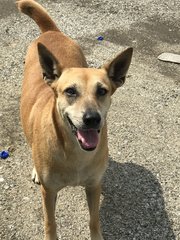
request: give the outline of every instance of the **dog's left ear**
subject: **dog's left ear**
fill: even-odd
[[[132,57],[133,52],[133,48],[128,48],[120,54],[108,64],[104,66],[107,72],[107,74],[109,78],[112,82],[114,87],[114,92],[115,90],[115,89],[123,85],[125,81],[126,75],[130,65]]]
[[[45,81],[48,85],[51,85],[54,81],[55,80],[60,77],[62,70],[57,59],[55,57],[42,43],[38,43],[37,45],[39,57],[39,61],[42,69],[43,77]]]

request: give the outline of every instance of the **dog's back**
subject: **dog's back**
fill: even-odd
[[[40,29],[42,33],[39,38],[32,43],[32,47],[30,46],[30,50],[32,52],[33,58],[37,53],[36,49],[33,45],[37,45],[37,41],[43,43],[55,56],[62,66],[69,67],[87,67],[87,64],[84,56],[81,49],[78,44],[75,43],[72,39],[68,37],[59,30],[55,23],[50,17],[46,11],[41,5],[36,2],[32,0],[19,0],[18,2],[17,0],[18,8],[19,10],[30,17],[36,22]],[[34,48],[33,52],[32,49],[33,48]],[[27,59],[26,62],[28,61]]]
[[[32,0],[17,0],[18,9],[22,12],[30,17],[36,22],[40,29],[42,33],[39,38],[33,41],[29,47],[25,61],[24,78],[22,90],[21,103],[21,117],[23,128],[25,132],[27,139],[30,144],[32,143],[32,132],[34,120],[34,114],[31,113],[45,107],[46,103],[54,104],[54,94],[51,88],[47,85],[43,79],[42,71],[41,70],[37,48],[37,43],[43,43],[57,59],[63,67],[87,67],[87,63],[80,47],[75,42],[60,31],[54,22],[50,17],[46,11],[41,5],[36,2]],[[37,119],[37,113],[36,116]]]

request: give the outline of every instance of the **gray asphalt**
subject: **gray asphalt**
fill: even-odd
[[[111,109],[108,116],[109,134],[109,166],[103,180],[103,188],[100,211],[104,240],[180,240],[180,145],[180,65],[171,63],[160,62],[156,57],[163,52],[170,52],[180,54],[180,0],[125,0],[88,0],[49,1],[41,0],[40,2],[45,6],[62,31],[80,43],[86,55],[90,67],[99,67],[128,46],[134,46],[134,54],[132,63],[125,85],[114,94]],[[10,157],[5,160],[0,159],[0,240],[37,240],[43,238],[43,220],[39,187],[33,185],[31,181],[31,153],[25,141],[19,121],[19,107],[24,57],[28,45],[39,33],[37,26],[27,17],[18,13],[13,0],[0,0],[0,126],[0,151],[9,149]],[[86,204],[84,189],[80,187],[63,189],[59,194],[56,213],[59,239],[70,240],[89,239],[87,202]],[[105,39],[100,42],[96,39],[101,35]]]

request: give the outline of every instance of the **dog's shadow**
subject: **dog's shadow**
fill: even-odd
[[[103,231],[104,240],[171,240],[175,240],[175,238],[165,207],[163,196],[162,189],[157,179],[150,171],[143,167],[133,163],[127,163],[121,164],[111,160],[103,181],[103,198],[100,211],[101,223]]]

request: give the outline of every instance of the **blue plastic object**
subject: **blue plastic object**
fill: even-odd
[[[3,151],[1,152],[0,153],[0,158],[5,159],[9,157],[9,152],[7,151]]]
[[[103,41],[104,40],[103,36],[100,36],[96,39],[99,41]]]

